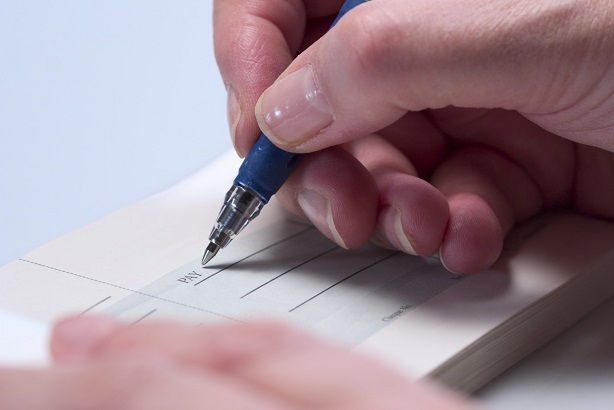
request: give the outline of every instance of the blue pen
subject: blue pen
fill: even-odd
[[[207,264],[217,253],[221,249],[228,245],[253,219],[257,217],[263,207],[284,183],[298,163],[301,155],[284,151],[272,144],[263,132],[244,160],[230,190],[226,194],[224,203],[209,237],[210,242],[206,249],[202,258],[202,265]],[[351,9],[369,0],[346,0],[332,24],[331,28],[338,22],[341,17]]]

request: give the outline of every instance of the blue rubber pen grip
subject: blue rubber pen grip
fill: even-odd
[[[234,182],[239,185],[248,188],[259,196],[265,204],[270,200],[271,196],[275,194],[287,179],[297,164],[301,156],[300,154],[292,153],[283,150],[272,144],[264,134],[261,134],[257,141],[248,154],[241,165],[237,176]]]

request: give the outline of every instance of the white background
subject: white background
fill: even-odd
[[[225,114],[225,91],[213,59],[211,1],[112,0],[98,1],[72,0],[0,0],[0,266],[53,238],[97,219],[122,206],[160,191],[190,174],[230,147]],[[495,408],[610,408],[614,402],[614,330],[610,320],[614,315],[613,300],[571,330],[490,385],[480,396]]]
[[[114,0],[96,1],[72,0],[0,0],[0,266],[59,235],[93,221],[126,204],[155,193],[185,177],[231,146],[226,124],[225,90],[213,58],[211,1]]]

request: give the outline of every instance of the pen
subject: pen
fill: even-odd
[[[206,265],[219,251],[230,243],[253,219],[257,217],[263,207],[284,183],[298,163],[301,155],[284,151],[272,144],[263,132],[242,163],[231,188],[227,193],[222,207],[209,237],[209,243],[202,258],[202,265]],[[346,0],[332,24],[331,28],[351,9],[370,0]]]

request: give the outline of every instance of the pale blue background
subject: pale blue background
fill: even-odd
[[[221,152],[231,148],[226,123],[225,90],[212,55],[212,1],[111,0],[87,1],[0,0],[0,265],[18,257],[50,239],[95,220],[124,205],[159,191],[195,171]]]
[[[93,221],[120,207],[164,189],[193,172],[230,147],[226,121],[224,88],[213,59],[211,1],[167,0],[98,0],[0,0],[0,265],[20,256],[48,240]],[[577,408],[610,409],[614,400],[614,328],[610,325],[614,310],[614,299],[545,348],[521,363],[482,392],[481,397],[496,408],[572,409]]]

